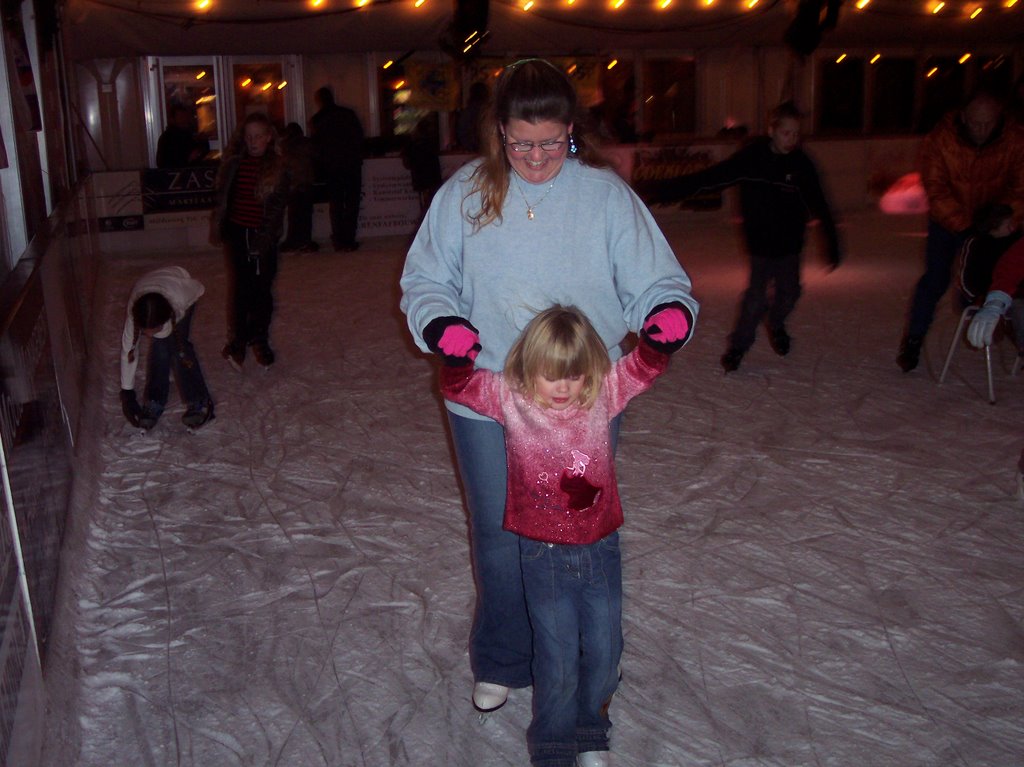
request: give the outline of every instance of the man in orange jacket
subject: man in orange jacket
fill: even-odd
[[[908,372],[917,367],[924,338],[932,322],[937,304],[950,284],[953,260],[970,231],[973,215],[983,205],[997,201],[1009,204],[1018,223],[1024,218],[1024,127],[1005,115],[1001,100],[991,93],[979,91],[970,98],[963,109],[946,116],[923,140],[920,156],[921,177],[929,203],[928,229],[925,253],[925,270],[916,287],[910,309],[908,325],[896,360],[903,371]]]

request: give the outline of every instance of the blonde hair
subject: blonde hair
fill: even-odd
[[[551,380],[580,376],[584,379],[579,404],[584,410],[592,407],[600,392],[604,377],[611,368],[611,362],[604,344],[594,327],[580,310],[572,306],[555,305],[536,315],[529,323],[511,348],[504,367],[504,375],[509,384],[524,395],[538,401],[535,380],[539,374]]]
[[[467,215],[475,230],[501,218],[501,212],[509,186],[511,166],[505,152],[504,128],[513,118],[535,124],[546,121],[573,125],[572,139],[577,151],[568,153],[586,164],[598,167],[603,165],[595,146],[585,138],[585,121],[578,113],[577,95],[572,82],[562,70],[546,60],[533,58],[518,61],[504,68],[495,86],[494,93],[481,120],[481,162],[472,175],[473,182],[469,195],[480,193],[480,209]]]

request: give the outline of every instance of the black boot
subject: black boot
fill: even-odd
[[[236,371],[241,371],[245,356],[245,345],[237,341],[231,341],[222,349],[222,355]]]
[[[190,405],[182,417],[182,421],[186,427],[193,430],[202,426],[215,417],[213,402],[209,400],[201,405]]]
[[[923,343],[923,337],[917,336],[908,336],[902,341],[897,359],[898,364],[904,373],[912,371],[918,366],[920,354]]]
[[[778,356],[785,356],[789,353],[791,346],[791,338],[786,330],[783,326],[770,331],[769,341],[772,348]]]
[[[730,348],[722,356],[720,361],[725,373],[736,371],[739,368],[744,352],[734,348]]]
[[[266,340],[257,340],[250,343],[253,355],[259,365],[265,368],[269,368],[275,361],[275,355],[273,351]]]

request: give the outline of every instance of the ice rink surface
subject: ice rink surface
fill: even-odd
[[[279,362],[267,373],[251,362],[238,374],[219,357],[225,337],[225,280],[221,256],[212,249],[169,257],[110,257],[101,277],[95,395],[80,449],[79,490],[69,521],[56,630],[46,659],[49,717],[44,767],[258,767],[525,766],[530,691],[514,691],[508,705],[481,724],[470,703],[471,677],[466,649],[473,595],[465,517],[436,386],[436,362],[415,350],[398,309],[398,284],[407,238],[367,239],[356,254],[295,254],[282,257],[272,338]],[[998,347],[995,406],[987,404],[981,353],[963,346],[943,387],[936,382],[957,318],[947,300],[941,304],[920,369],[905,376],[894,362],[908,298],[922,265],[924,219],[863,212],[842,217],[847,262],[829,275],[812,244],[805,260],[804,296],[790,323],[794,350],[780,359],[761,336],[738,372],[724,377],[718,364],[746,275],[737,224],[723,213],[656,211],[703,305],[694,337],[655,388],[629,405],[617,460],[624,505],[625,649],[623,681],[611,707],[613,753],[617,767],[1007,767],[1024,764],[1024,505],[1015,495],[1015,466],[1024,443],[1024,375],[1010,379],[1011,345]],[[193,324],[194,340],[217,405],[217,419],[194,436],[185,432],[177,395],[154,432],[140,436],[123,421],[118,401],[118,346],[128,290],[140,273],[167,262],[183,265],[208,287]]]

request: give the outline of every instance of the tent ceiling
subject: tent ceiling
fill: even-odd
[[[417,10],[411,0],[377,0],[365,8],[353,9],[350,0],[325,0],[324,11],[310,11],[308,0],[213,0],[213,8],[204,14],[194,10],[196,0],[66,0],[63,15],[64,44],[71,59],[90,59],[141,55],[262,54],[435,51],[452,15],[452,0],[429,0]],[[761,0],[753,10],[745,9],[745,0],[717,0],[708,8],[702,0],[676,0],[664,11],[655,10],[654,0],[629,0],[621,10],[612,11],[605,0],[578,0],[570,7],[565,0],[538,0],[535,10],[523,12],[514,0],[490,0],[490,38],[483,47],[484,53],[609,53],[633,50],[672,50],[730,46],[779,46],[797,0]],[[865,48],[884,46],[1006,49],[1024,42],[1024,0],[1007,9],[1005,0],[948,0],[941,14],[929,14],[926,0],[873,0],[863,12],[854,8],[854,0],[845,0],[837,28],[826,33],[821,46]],[[979,6],[984,10],[974,21],[968,18],[970,11]]]

